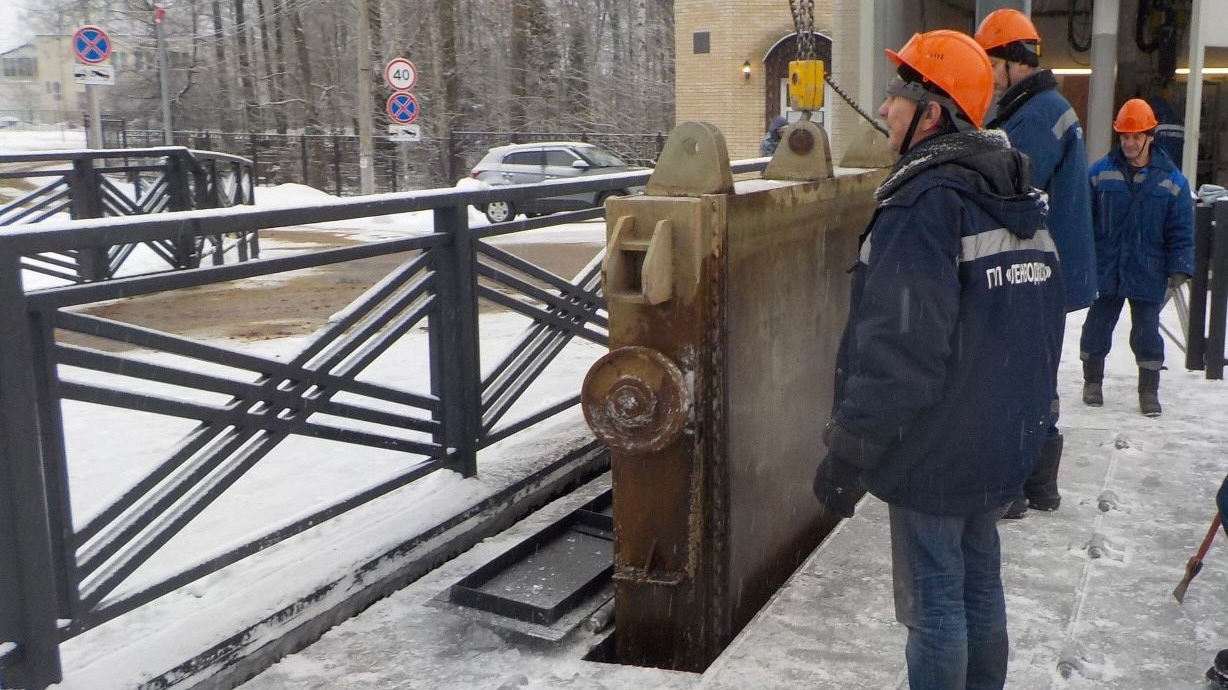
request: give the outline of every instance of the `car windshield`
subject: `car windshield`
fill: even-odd
[[[627,164],[614,154],[598,147],[585,147],[576,151],[587,160],[595,167],[617,167],[626,166]]]

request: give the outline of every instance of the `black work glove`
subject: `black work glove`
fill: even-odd
[[[1178,272],[1169,276],[1168,281],[1168,288],[1175,290],[1181,287],[1181,286],[1192,278],[1188,274]]]
[[[814,478],[813,487],[814,494],[826,511],[847,518],[853,516],[856,502],[862,491],[860,479],[860,469],[830,453],[819,464]]]

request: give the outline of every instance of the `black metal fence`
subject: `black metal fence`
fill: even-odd
[[[1186,355],[1186,368],[1190,370],[1205,370],[1207,379],[1223,379],[1225,358],[1225,337],[1228,326],[1228,198],[1210,204],[1200,203],[1195,206],[1195,269],[1190,283],[1189,312]]]
[[[8,154],[0,154],[0,181],[13,188],[22,188],[19,195],[0,205],[0,230],[44,222],[65,213],[74,220],[227,207],[253,203],[252,162],[236,156],[176,147],[161,148]],[[113,278],[136,247],[132,244],[28,254],[22,257],[22,268],[72,283]],[[146,243],[172,268],[196,267],[206,255],[219,265],[230,252],[242,260],[259,255],[256,233],[220,233],[204,237],[169,236]]]
[[[384,136],[375,137],[373,143],[375,191],[383,193],[450,185],[467,175],[489,148],[506,144],[564,140],[590,142],[607,148],[632,164],[652,167],[664,144],[664,134],[633,135],[585,132],[534,133],[458,131],[444,138],[423,137],[420,142],[396,142]],[[173,132],[174,144],[196,149],[218,151],[246,157],[253,162],[257,184],[299,183],[339,196],[359,195],[359,141],[356,135],[341,133],[322,134],[224,133],[205,132]],[[161,131],[128,129],[122,121],[104,121],[104,146],[111,148],[160,146],[165,138]]]
[[[38,690],[61,680],[58,644],[442,469],[473,477],[483,450],[552,419],[578,404],[578,394],[516,406],[547,366],[576,339],[604,345],[607,325],[596,260],[572,282],[490,244],[492,237],[600,217],[600,208],[470,229],[467,208],[499,200],[615,189],[646,182],[649,173],[623,173],[569,181],[465,191],[446,189],[371,197],[293,209],[242,209],[58,224],[36,231],[0,234],[0,465],[0,686]],[[101,302],[396,255],[392,270],[313,334],[295,357],[283,359],[84,313],[82,307]],[[133,574],[247,473],[289,439],[345,444],[338,458],[369,448],[396,454],[399,470],[357,491],[345,491],[254,538],[152,583],[132,580]],[[415,211],[433,211],[433,234],[324,250],[307,254],[24,292],[21,284],[22,256],[148,242],[171,236],[190,238]],[[101,509],[82,516],[70,496],[63,406],[68,400],[188,420],[192,431],[165,444],[169,451],[117,498]],[[478,315],[479,299],[528,318],[531,323],[504,357],[483,371],[478,352],[484,329]],[[422,361],[397,361],[398,367],[428,372],[429,383],[419,390],[363,375],[369,365],[424,323],[428,345]],[[259,281],[249,289],[278,290],[277,282]],[[762,164],[734,164],[735,173],[761,169]]]

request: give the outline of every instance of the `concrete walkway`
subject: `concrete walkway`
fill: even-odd
[[[1097,410],[1081,408],[1067,413],[1062,510],[1001,524],[1012,650],[1007,688],[1104,688],[1142,690],[1203,688],[1202,675],[1217,650],[1228,645],[1228,558],[1213,549],[1182,606],[1170,595],[1213,514],[1213,493],[1224,471],[1221,412],[1167,410],[1163,422],[1129,414],[1128,401]],[[874,689],[908,687],[903,661],[904,629],[894,622],[885,505],[870,497],[824,543],[704,674],[687,674],[585,661],[581,658],[602,638],[580,628],[557,644],[528,639],[477,615],[439,602],[446,587],[555,517],[569,511],[604,490],[604,478],[459,558],[327,634],[319,642],[246,683],[244,690],[388,690],[406,688],[559,688],[752,690],[784,687]],[[1216,449],[1218,458],[1190,451],[1203,446]],[[1098,559],[1089,555],[1088,543],[1098,545]],[[1058,672],[1059,661],[1067,663],[1068,679]]]

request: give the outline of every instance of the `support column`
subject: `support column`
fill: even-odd
[[[1190,72],[1187,81],[1185,117],[1184,121],[1185,135],[1183,154],[1183,173],[1189,181],[1192,190],[1197,187],[1198,149],[1202,94],[1202,71],[1204,63],[1205,43],[1205,33],[1203,25],[1203,0],[1194,0],[1189,35],[1189,51],[1188,64]]]
[[[1120,0],[1098,0],[1093,7],[1093,31],[1091,52],[1092,68],[1087,121],[1084,128],[1087,133],[1087,157],[1090,162],[1108,154],[1112,143],[1111,127],[1114,116],[1114,105],[1117,63],[1117,38],[1119,22]]]

